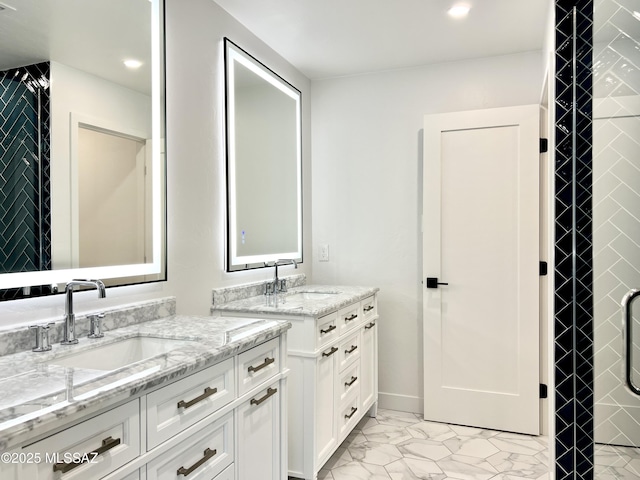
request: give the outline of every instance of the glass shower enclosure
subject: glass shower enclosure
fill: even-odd
[[[640,389],[640,307],[640,229],[640,2],[629,0],[601,0],[594,2],[593,49],[593,209],[594,401],[595,479],[640,478]]]

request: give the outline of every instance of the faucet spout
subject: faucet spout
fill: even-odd
[[[275,306],[278,307],[278,293],[284,293],[287,291],[286,284],[286,280],[280,280],[278,273],[278,268],[279,266],[292,264],[297,270],[297,262],[292,259],[281,259],[276,261],[275,261],[273,265],[275,269],[274,276],[272,283],[272,291],[275,295]]]
[[[65,291],[65,305],[64,328],[64,335],[61,343],[65,345],[70,345],[79,343],[75,333],[75,317],[73,307],[73,290],[75,286],[95,287],[97,290],[99,298],[106,298],[106,289],[104,283],[100,280],[72,280],[66,284]]]

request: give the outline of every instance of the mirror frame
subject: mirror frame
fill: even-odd
[[[225,266],[227,272],[232,272],[266,267],[268,263],[283,259],[292,259],[299,263],[303,263],[302,166],[302,93],[293,85],[228,38],[224,37],[225,106],[226,204]],[[234,186],[236,181],[236,161],[234,112],[232,107],[235,101],[234,68],[236,62],[240,64],[291,98],[296,101],[296,147],[297,209],[296,216],[298,224],[297,239],[297,250],[292,252],[285,251],[274,253],[241,256],[237,253],[236,212],[237,199]]]
[[[165,138],[166,126],[165,35],[165,0],[151,0],[151,51],[152,73],[151,77],[152,99],[152,164],[152,234],[154,239],[151,262],[140,264],[121,265],[7,273],[0,274],[0,289],[6,291],[18,289],[27,292],[22,296],[16,296],[15,299],[58,293],[56,288],[52,288],[50,293],[43,288],[41,293],[29,294],[30,287],[64,284],[75,278],[124,279],[121,284],[111,286],[132,285],[138,283],[150,283],[167,280],[166,197],[166,169]],[[141,282],[126,282],[126,278],[140,275],[158,275],[158,279]],[[10,300],[14,298],[0,296],[0,300]]]

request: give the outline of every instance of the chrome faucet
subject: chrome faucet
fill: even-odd
[[[75,286],[91,286],[97,289],[99,298],[106,298],[106,291],[104,283],[100,280],[72,280],[66,284],[65,293],[65,306],[64,329],[64,334],[62,342],[63,345],[70,345],[79,343],[75,333],[75,316],[73,310],[73,290]]]
[[[265,295],[267,295],[267,303],[269,303],[269,298],[272,293],[275,299],[275,307],[279,306],[278,305],[278,293],[283,293],[287,291],[286,283],[286,279],[280,279],[278,275],[278,266],[288,265],[292,264],[297,270],[297,262],[292,259],[281,259],[274,262],[271,266],[275,267],[274,277],[272,281],[265,284]]]
[[[278,276],[278,266],[284,265],[288,265],[293,264],[295,269],[297,269],[297,262],[292,259],[281,259],[274,262],[273,266],[275,267],[275,272],[273,281],[274,287],[274,292],[278,293],[279,292],[286,292],[286,283],[282,284]]]

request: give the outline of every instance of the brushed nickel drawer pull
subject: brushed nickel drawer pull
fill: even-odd
[[[251,405],[259,405],[265,401],[277,392],[277,388],[269,388],[268,387],[266,395],[261,398],[257,400],[252,398],[250,402]]]
[[[332,347],[330,351],[327,353],[328,352],[323,352],[322,355],[324,357],[328,357],[332,355],[339,350],[338,347]]]
[[[349,382],[345,382],[345,386],[347,387],[351,387],[350,386],[357,381],[358,377],[354,376],[352,376],[350,381]]]
[[[91,452],[82,456],[79,462],[61,462],[53,465],[53,472],[59,472],[66,473],[83,464],[92,460],[98,456],[121,444],[121,438],[114,439],[110,436],[102,440],[102,446]]]
[[[374,309],[374,307],[370,305],[369,306],[365,306],[363,310],[364,310],[365,314],[366,313]]]
[[[353,320],[357,318],[358,316],[357,314],[353,314],[349,317],[346,317],[344,318],[345,322],[348,322]]]
[[[266,357],[263,363],[256,367],[252,366],[248,367],[248,371],[254,373],[262,369],[275,362],[275,358],[272,358]]]
[[[189,401],[180,400],[177,404],[177,408],[182,408],[187,409],[201,401],[216,393],[217,393],[217,388],[206,387],[204,390],[204,393],[193,399]]]
[[[373,328],[375,326],[375,322],[373,322],[369,323],[369,324],[365,326],[365,330],[366,328],[367,330]]]
[[[204,456],[190,467],[189,468],[181,467],[177,470],[177,475],[182,475],[186,477],[203,464],[217,454],[217,449],[212,450],[208,448],[204,452]]]
[[[345,354],[350,354],[352,353],[358,348],[357,345],[352,345],[350,349],[349,350],[345,350]]]
[[[351,419],[353,415],[357,412],[358,409],[355,407],[351,407],[351,412],[350,414],[346,414],[343,416],[347,419]]]
[[[329,328],[325,329],[320,329],[320,333],[322,334],[326,334],[336,329],[337,327],[335,325],[331,325]]]

